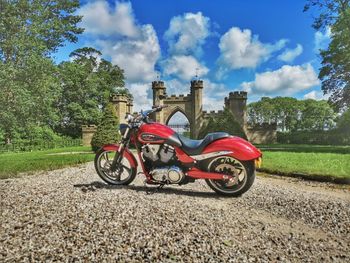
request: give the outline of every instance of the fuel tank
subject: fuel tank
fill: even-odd
[[[177,146],[181,146],[181,143],[176,135],[175,131],[168,127],[168,126],[157,123],[145,123],[139,128],[137,136],[139,141],[143,144],[151,143],[156,144],[161,144],[166,143],[170,145]]]

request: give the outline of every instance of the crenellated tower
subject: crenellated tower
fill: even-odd
[[[228,97],[225,97],[225,107],[229,109],[231,111],[234,116],[236,120],[241,126],[244,130],[246,128],[247,118],[246,111],[247,105],[246,107],[247,101],[247,92],[243,91],[237,92],[239,91],[234,91],[236,92],[230,92]]]
[[[203,80],[192,80],[191,83],[190,91],[191,101],[191,119],[193,120],[191,123],[191,137],[195,139],[198,135],[200,127],[195,127],[194,125],[198,126],[198,125],[202,123],[202,114],[203,108],[202,110],[203,94],[203,89],[204,85],[203,84]]]
[[[163,81],[154,81],[152,82],[153,98],[153,105],[158,105],[156,106],[164,105],[164,99],[159,98],[159,96],[165,96],[166,94],[166,88]],[[160,122],[163,123],[164,121],[164,112],[162,111],[158,112],[156,112],[153,117],[156,122]]]

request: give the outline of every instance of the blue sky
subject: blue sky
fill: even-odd
[[[55,54],[56,62],[67,60],[70,51],[83,46],[92,46],[102,51],[104,57],[123,68],[127,79],[127,86],[134,95],[136,110],[151,106],[151,82],[159,77],[166,82],[168,94],[180,94],[189,92],[189,82],[197,74],[205,81],[204,96],[204,108],[208,110],[217,110],[223,108],[223,99],[231,90],[248,90],[249,101],[255,101],[264,96],[291,96],[302,99],[306,98],[323,99],[319,82],[317,78],[320,62],[317,50],[326,47],[329,40],[330,32],[317,32],[311,27],[313,13],[302,13],[305,0],[254,0],[241,1],[227,0],[206,1],[182,0],[168,0],[158,1],[154,0],[114,1],[101,0],[99,1],[82,1],[78,13],[84,16],[81,26],[87,28],[76,44],[68,44]]]

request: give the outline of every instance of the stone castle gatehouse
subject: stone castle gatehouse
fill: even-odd
[[[222,111],[212,111],[208,112],[203,110],[203,90],[204,86],[202,80],[193,80],[190,84],[190,93],[186,95],[182,94],[178,96],[174,95],[167,96],[166,87],[163,81],[156,81],[152,82],[153,100],[153,105],[169,105],[160,112],[155,113],[153,117],[156,122],[167,124],[171,118],[175,113],[180,112],[188,119],[190,126],[191,138],[197,138],[200,130],[210,117],[215,118],[217,115],[222,113]],[[247,92],[241,91],[235,91],[229,93],[223,102],[223,106],[230,110],[234,116],[236,120],[242,127],[250,141],[254,143],[270,143],[276,141],[276,125],[266,125],[259,127],[249,127],[247,124],[247,114],[246,110],[247,96]],[[115,106],[117,116],[122,123],[126,113],[133,113],[133,102],[131,98],[123,94],[113,94],[110,100]],[[84,145],[90,145],[91,139],[96,129],[96,126],[83,126],[82,128]]]

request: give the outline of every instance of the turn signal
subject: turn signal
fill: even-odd
[[[256,159],[255,160],[255,166],[256,168],[260,168],[262,164],[262,158],[260,157]]]

